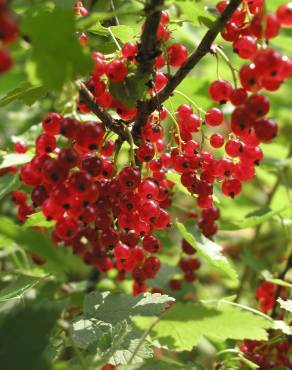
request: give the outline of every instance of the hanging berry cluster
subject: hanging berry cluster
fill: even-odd
[[[281,367],[289,369],[292,367],[291,354],[291,344],[287,341],[276,339],[273,344],[273,337],[270,342],[265,342],[253,340],[245,340],[240,348],[241,352],[250,360],[260,367],[260,369],[265,370],[269,370],[273,368]]]
[[[21,169],[21,179],[25,185],[32,187],[31,206],[22,191],[13,192],[13,201],[19,205],[18,216],[24,222],[28,215],[41,210],[47,219],[56,221],[52,237],[54,242],[71,246],[74,252],[80,254],[84,261],[102,271],[107,271],[114,267],[118,269],[120,278],[129,272],[134,280],[134,294],[148,290],[144,280],[154,278],[161,265],[157,256],[162,244],[155,233],[168,227],[171,222],[169,212],[174,183],[167,179],[167,173],[172,170],[180,175],[181,182],[196,199],[197,206],[201,213],[198,219],[198,226],[204,235],[211,237],[216,233],[219,211],[213,204],[214,186],[220,186],[224,195],[234,198],[242,191],[242,183],[254,178],[255,168],[264,157],[259,144],[269,142],[277,135],[277,123],[266,116],[270,109],[270,101],[261,91],[276,91],[292,74],[292,60],[272,48],[266,46],[265,41],[277,35],[281,26],[291,25],[291,4],[280,6],[275,15],[265,14],[262,1],[245,1],[235,11],[221,35],[224,39],[231,42],[235,53],[249,62],[240,69],[239,76],[229,61],[235,84],[219,78],[209,85],[209,95],[215,106],[205,111],[186,97],[186,103],[179,106],[173,114],[161,105],[148,112],[146,122],[136,131],[138,111],[137,104],[130,108],[112,95],[109,88],[110,84],[123,83],[141,61],[141,45],[132,42],[124,44],[114,60],[97,51],[93,52],[94,68],[89,79],[85,83],[90,101],[81,94],[78,106],[80,113],[92,112],[92,102],[106,117],[115,117],[111,128],[106,122],[83,121],[49,112],[42,120],[43,133],[35,140],[35,157]],[[184,45],[170,42],[169,13],[162,10],[156,36],[159,44],[164,46],[155,56],[153,62],[153,81],[149,81],[149,98],[155,99],[172,81],[169,71],[173,68],[180,68],[189,59],[188,50]],[[193,257],[183,257],[179,263],[186,281],[194,282],[200,262]],[[121,140],[128,141],[131,147],[131,162],[122,169],[116,167],[115,159],[120,147]],[[81,2],[76,2],[74,9],[76,15],[83,16],[88,13]],[[123,136],[115,142],[107,138],[113,126],[115,133],[123,132]],[[183,240],[182,249],[188,256],[194,253],[194,249]],[[220,107],[227,102],[232,109],[230,120]],[[220,1],[217,5],[218,13],[224,12],[228,5],[228,1]],[[16,143],[15,152],[22,153],[27,150],[26,143]],[[211,51],[226,60],[226,56],[220,47],[214,46]],[[173,279],[169,284],[172,289],[179,289],[181,283]],[[220,133],[223,125],[229,129],[225,136]],[[168,129],[167,121],[172,121],[173,128]],[[240,87],[236,85],[238,76],[240,81]],[[224,147],[224,156],[219,150]]]
[[[291,343],[280,336],[274,335],[268,342],[252,340],[245,340],[241,343],[240,348],[241,352],[250,360],[257,364],[261,369],[266,370],[279,366],[280,367],[282,366],[290,369],[292,366],[291,356],[290,356],[292,347]],[[260,305],[260,308],[262,312],[270,314],[278,320],[283,320],[283,314],[281,313],[276,315],[275,306],[277,297],[280,297],[284,300],[288,299],[286,287],[280,287],[280,289],[273,283],[266,281],[261,283],[256,290],[256,297]]]
[[[13,60],[9,52],[6,47],[13,42],[16,38],[18,34],[18,27],[15,19],[11,12],[9,11],[7,1],[5,0],[0,0],[0,75],[10,70],[13,64]]]

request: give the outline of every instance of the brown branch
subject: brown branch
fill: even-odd
[[[146,122],[148,117],[155,109],[159,108],[159,105],[169,98],[175,89],[204,56],[209,53],[213,42],[237,8],[241,4],[242,0],[231,0],[225,10],[217,20],[212,28],[208,30],[197,48],[189,57],[186,61],[169,80],[165,88],[154,97],[146,101],[139,102],[138,111],[134,127],[134,133],[139,134],[141,128]]]
[[[83,83],[79,81],[78,83],[80,97],[81,99],[86,105],[102,122],[105,127],[110,130],[117,134],[119,137],[125,141],[128,141],[128,136],[124,129],[124,128],[118,121],[113,119],[110,114],[100,108],[96,101],[94,97],[91,93]]]
[[[140,43],[136,59],[138,62],[138,74],[151,74],[153,70],[153,66],[155,57],[161,53],[159,46],[160,42],[157,38],[157,32],[160,20],[161,12],[161,7],[163,6],[164,0],[150,0],[145,6],[144,11],[147,15],[143,30],[141,37],[141,43]]]

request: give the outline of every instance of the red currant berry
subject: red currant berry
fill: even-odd
[[[210,108],[207,112],[205,116],[206,125],[207,124],[210,126],[217,126],[221,124],[223,122],[224,116],[221,110],[217,108]]]
[[[168,54],[168,61],[170,66],[175,67],[180,67],[186,60],[188,56],[188,52],[187,48],[183,45],[179,43],[173,43],[173,44],[169,46],[167,50]]]
[[[105,72],[108,78],[114,83],[124,81],[127,75],[127,68],[125,64],[122,61],[118,60],[114,60],[109,63],[106,66]]]
[[[222,80],[217,80],[213,82],[212,82],[210,86],[209,87],[209,94],[212,100],[216,103],[222,104],[226,103],[229,99],[230,95],[232,91],[232,87],[230,83],[228,81]]]

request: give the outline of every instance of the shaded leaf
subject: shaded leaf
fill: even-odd
[[[13,174],[7,174],[3,176],[0,177],[0,199],[1,199],[5,196],[11,192],[15,190],[20,186],[20,182],[18,177],[17,175],[12,173]]]
[[[27,82],[25,82],[21,84],[16,88],[9,92],[1,99],[0,100],[0,107],[6,106],[7,105],[14,101],[18,100],[29,106],[30,106],[35,102],[40,99],[47,93],[46,89],[42,86],[34,86]]]
[[[11,153],[0,154],[0,169],[6,168],[11,166],[20,165],[27,163],[31,160],[33,156],[27,153],[23,154]],[[18,177],[16,176],[18,175],[14,174],[15,177]]]
[[[22,32],[30,37],[32,48],[32,62],[30,63],[29,76],[32,80],[40,80],[45,88],[50,89],[60,89],[65,82],[76,79],[79,76],[86,74],[90,71],[92,64],[90,56],[80,44],[76,36],[75,29],[74,15],[71,9],[65,9],[57,7],[50,11],[41,7],[29,10],[22,19]]]
[[[50,334],[59,315],[60,309],[47,301],[46,304],[39,305],[28,303],[24,306],[20,305],[14,309],[0,316],[0,354],[1,368],[8,370],[14,370],[18,369],[27,370],[49,370],[50,366],[44,354],[46,348],[49,343]]]
[[[46,261],[45,265],[41,266],[47,271],[53,273],[61,279],[65,278],[65,274],[73,270],[74,266],[78,263],[78,269],[85,269],[87,268],[82,262],[79,257],[75,256],[66,248],[56,248],[51,242],[48,236],[40,232],[35,231],[30,228],[26,228],[16,225],[11,219],[4,217],[0,217],[0,234],[13,241],[20,246],[21,246],[31,253],[40,257]]]
[[[76,111],[76,107],[78,102],[79,96],[78,90],[76,84],[70,81],[68,81],[68,82],[64,84],[63,88],[55,102],[55,109],[62,114],[71,114]]]
[[[15,281],[11,282],[10,284],[0,291],[0,302],[3,302],[12,299],[20,299],[25,293],[36,285],[40,280],[40,278],[35,277],[26,275],[22,275],[17,277]]]
[[[148,90],[146,84],[149,79],[148,75],[138,76],[134,75],[136,74],[130,73],[124,81],[116,83],[109,83],[109,90],[115,99],[119,100],[126,106],[132,108],[135,106],[137,100],[141,99]]]

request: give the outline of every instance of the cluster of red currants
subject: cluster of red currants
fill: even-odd
[[[18,35],[18,27],[15,19],[11,12],[9,11],[7,1],[5,0],[0,0],[0,75],[10,70],[13,64],[13,60],[9,52],[5,47],[10,44],[15,40]]]
[[[271,337],[269,342],[258,341],[254,340],[246,340],[241,344],[240,349],[246,357],[258,365],[261,369],[266,370],[279,366],[279,367],[283,366],[290,369],[292,366],[291,356],[288,355],[291,351],[291,344],[287,341],[283,341],[283,338]],[[284,300],[288,299],[287,294],[287,289],[281,286],[278,292],[277,286],[273,283],[266,281],[261,283],[256,290],[256,297],[260,305],[261,312],[269,313],[273,310],[276,303],[276,299],[279,295]],[[283,320],[283,315],[281,314],[276,318],[279,320]]]
[[[139,168],[128,166],[117,172],[112,157],[116,147],[111,140],[104,141],[105,130],[100,122],[80,122],[71,118],[64,118],[56,113],[50,113],[43,118],[42,124],[44,133],[37,137],[35,144],[36,155],[30,162],[22,167],[20,177],[25,185],[32,187],[31,198],[33,204],[28,204],[25,192],[16,190],[12,195],[13,201],[19,205],[18,214],[20,220],[25,221],[28,215],[40,210],[48,220],[55,220],[56,224],[52,236],[54,242],[71,246],[74,252],[81,255],[86,263],[98,267],[100,271],[106,271],[115,266],[120,272],[131,272],[136,283],[134,289],[135,294],[146,289],[144,283],[146,279],[153,278],[160,267],[160,263],[155,254],[159,252],[161,247],[159,239],[152,233],[156,230],[165,229],[171,221],[166,208],[171,204],[168,200],[171,190],[171,184],[162,176],[143,176]],[[16,150],[23,153],[26,149],[24,144],[18,143]],[[58,149],[56,136],[62,145],[62,149]]]
[[[260,308],[262,312],[266,313],[270,311],[274,308],[276,302],[276,298],[280,297],[285,300],[287,299],[287,296],[285,287],[281,287],[280,291],[278,293],[277,290],[277,286],[271,282],[265,281],[259,285],[256,291],[256,297],[260,305]]]
[[[291,344],[287,341],[276,340],[273,343],[273,337],[270,342],[265,342],[253,340],[245,340],[242,344],[240,348],[241,352],[250,360],[259,366],[261,370],[269,370],[273,368],[280,368],[291,369],[292,365],[291,355]]]

